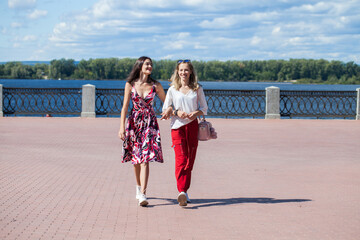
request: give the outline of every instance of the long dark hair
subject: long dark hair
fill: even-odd
[[[143,56],[136,60],[136,61],[132,69],[132,70],[127,78],[127,82],[129,82],[132,86],[133,84],[133,82],[140,78],[140,73],[142,69],[142,67],[144,63],[148,58],[151,62],[152,64],[152,60],[151,58],[146,56]],[[153,79],[152,80],[151,73],[148,77],[147,82],[150,83],[154,83],[157,81]]]

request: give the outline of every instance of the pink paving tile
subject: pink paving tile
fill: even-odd
[[[170,138],[169,122],[159,121],[161,132],[165,164],[152,163],[150,167],[150,180],[148,189],[149,208],[138,207],[135,198],[135,181],[131,164],[121,164],[121,142],[117,137],[119,119],[113,118],[84,119],[76,118],[1,118],[0,126],[0,239],[14,239],[217,239],[357,239],[360,233],[360,219],[358,203],[360,199],[360,156],[360,122],[352,120],[258,120],[210,119],[218,132],[219,139],[200,143],[193,174],[193,179],[189,194],[194,202],[184,209],[176,205],[177,195],[174,174],[174,156]]]

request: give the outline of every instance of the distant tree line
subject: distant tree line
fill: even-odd
[[[322,59],[317,60],[311,59],[290,59],[291,60],[235,61],[192,61],[193,64],[201,81],[275,81],[280,82],[293,80],[297,80],[302,83],[320,83],[343,84],[360,84],[360,66],[353,62],[330,61]],[[20,62],[8,62],[4,64],[0,64],[0,78],[29,79],[40,79],[44,78],[55,79],[91,79],[106,80],[116,79],[125,80],[129,73],[136,59],[126,58],[121,59],[115,58],[106,58],[104,59],[95,59],[83,60],[76,62],[72,59],[66,59],[52,60],[49,64],[41,63],[33,65],[25,65]],[[169,79],[176,65],[176,61],[170,60],[159,60],[154,62],[154,66],[152,77],[159,80],[164,80]]]

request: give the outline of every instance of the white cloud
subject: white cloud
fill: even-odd
[[[178,39],[185,39],[190,37],[192,35],[188,32],[181,32],[177,34],[176,35]]]
[[[35,19],[53,12],[50,8],[46,8],[49,12],[34,10],[36,0],[24,0],[22,7],[26,1],[34,9],[28,9],[18,18],[9,18],[7,34],[20,36],[15,43],[26,44],[27,50],[33,45],[37,52],[33,49],[31,56],[38,56],[43,59],[47,55],[49,59],[65,57],[74,58],[94,58],[99,57],[148,55],[156,59],[176,59],[184,57],[194,59],[208,60],[286,58],[306,57],[324,58],[333,56],[342,59],[348,59],[352,56],[360,55],[359,39],[360,26],[359,1],[341,1],[335,0],[323,1],[304,0],[300,1],[280,0],[270,1],[261,0],[249,2],[244,0],[184,0],[179,2],[164,0],[134,0],[130,1],[108,0],[98,0],[91,6],[84,5],[80,10],[75,10],[70,7],[68,12],[61,12],[57,22],[53,24],[52,32],[42,32],[40,36],[50,36],[45,40],[41,37],[35,38],[45,19],[36,20],[36,31],[32,29],[35,25],[24,21],[24,17]],[[20,6],[19,1],[8,1],[19,3],[15,6]],[[37,48],[44,42],[42,49]],[[27,35],[30,31],[34,35]]]
[[[17,36],[14,38],[14,42],[18,43],[23,42],[33,42],[39,39],[38,38],[38,37],[34,35],[26,35],[24,36]]]
[[[277,26],[279,27],[274,27],[272,31],[272,34],[275,35],[280,33],[281,31],[281,27]]]
[[[216,18],[211,21],[207,20],[203,21],[198,25],[203,28],[218,29],[229,28],[236,24],[240,20],[240,16],[236,15],[230,15],[228,16]]]
[[[114,1],[110,0],[101,0],[93,6],[92,11],[94,17],[98,18],[107,17],[111,16],[115,7],[116,6]]]
[[[350,18],[345,16],[341,16],[340,18],[340,22],[343,22],[341,23],[346,24],[350,22]]]
[[[135,7],[142,6],[150,7],[163,8],[169,7],[174,5],[175,4],[171,1],[167,0],[155,0],[157,1],[151,0],[137,0],[132,2],[131,6]]]
[[[24,25],[22,23],[18,22],[12,22],[10,26],[13,28],[20,28]]]
[[[28,35],[24,36],[22,40],[25,42],[34,41],[36,41],[38,38],[34,35]]]
[[[122,4],[134,9],[139,9],[139,6],[146,8],[158,8],[163,9],[167,8],[178,9],[186,7],[190,9],[195,8],[202,10],[218,10],[221,8],[227,8],[236,5],[242,5],[248,1],[242,0],[184,0],[180,1],[158,0],[133,0]]]
[[[260,38],[256,36],[255,36],[251,39],[251,43],[250,41],[251,45],[259,45],[261,42],[262,41],[261,38]]]
[[[184,45],[187,43],[184,41],[176,41],[172,42],[169,42],[164,45],[164,49],[167,50],[180,50],[184,48]]]
[[[323,2],[319,2],[313,5],[309,4],[305,4],[299,7],[294,7],[290,10],[297,11],[303,11],[307,12],[316,13],[327,11],[329,11],[330,10],[332,6],[331,6],[332,4],[328,2],[327,3]]]
[[[323,28],[320,23],[305,22],[301,20],[297,21],[292,21],[288,23],[282,23],[281,29],[282,27],[283,31],[283,32],[289,36],[296,35],[301,35],[318,34],[325,30]]]
[[[200,49],[205,50],[203,49],[208,49],[208,47],[203,45],[202,43],[195,43],[194,45],[194,49]]]
[[[214,29],[224,29],[235,28],[241,26],[250,26],[256,24],[271,24],[273,20],[274,21],[276,20],[279,15],[279,13],[275,11],[271,11],[273,12],[255,12],[247,14],[230,14],[223,17],[217,17],[211,20],[205,20],[200,23],[199,26],[203,28]]]
[[[205,49],[206,47],[201,45],[198,40],[198,38],[192,36],[191,33],[187,32],[178,32],[180,33],[176,33],[165,36],[156,36],[155,39],[155,44],[160,41],[162,41],[162,45],[161,43],[163,49],[169,51],[185,50],[187,51],[193,49]]]
[[[275,19],[279,16],[279,13],[276,11],[273,11],[269,12],[254,12],[245,17],[248,18],[253,21],[259,21],[259,22],[263,21],[267,21]]]
[[[45,10],[41,10],[35,9],[34,11],[29,14],[28,13],[28,18],[31,19],[38,19],[38,18],[46,16],[48,13],[49,12]]]
[[[304,38],[296,37],[292,37],[294,38],[289,38],[287,42],[292,45],[298,45],[304,42]]]
[[[227,9],[228,10],[233,10],[240,9],[245,6],[261,4],[262,0],[258,0],[256,1],[250,2],[246,0],[183,0],[178,2],[174,0],[175,6],[175,7],[181,5],[190,7],[197,8],[200,10],[218,11]]]
[[[36,6],[36,0],[8,0],[8,4],[9,8],[18,9],[25,9],[32,8]]]
[[[166,60],[167,59],[172,59],[175,57],[173,56],[175,55],[172,54],[168,55],[160,57],[160,59]]]
[[[313,42],[320,45],[333,45],[337,43],[338,42],[343,40],[343,38],[338,36],[332,36],[318,35],[320,36],[316,36],[311,39],[311,42]]]

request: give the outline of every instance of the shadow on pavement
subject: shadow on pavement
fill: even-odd
[[[219,206],[237,204],[249,203],[268,204],[272,204],[298,202],[304,202],[313,201],[310,199],[284,199],[264,198],[228,198],[224,199],[191,199],[192,202],[188,204],[187,209],[195,209],[205,207]],[[157,204],[154,206],[169,205],[178,204],[177,199],[161,198],[152,197],[147,199],[156,199],[163,200],[167,201],[167,203],[161,204]]]

